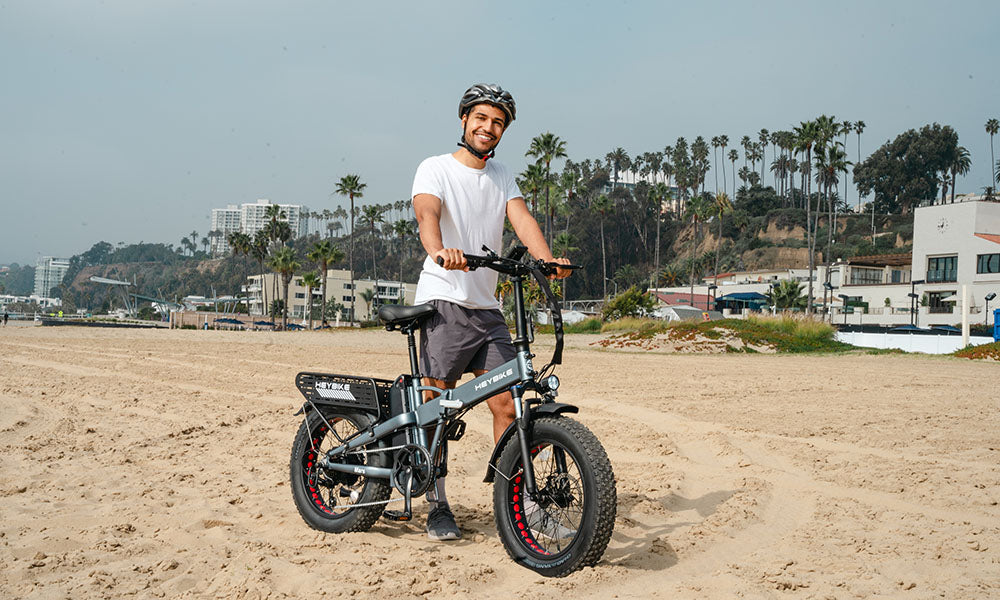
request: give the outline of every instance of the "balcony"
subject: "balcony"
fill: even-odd
[[[957,269],[946,269],[942,270],[928,270],[926,279],[927,283],[957,282]]]

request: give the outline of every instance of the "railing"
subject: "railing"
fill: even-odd
[[[927,270],[927,283],[952,282],[957,282],[957,269],[948,269],[946,270]]]

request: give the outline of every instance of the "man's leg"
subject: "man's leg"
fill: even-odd
[[[512,395],[508,391],[489,398],[488,397],[487,402],[493,416],[493,424],[494,444],[498,443],[501,436],[506,429],[515,420],[515,413]],[[475,370],[474,375],[478,377],[486,373],[488,370]]]
[[[446,477],[441,477],[436,480],[435,487],[426,494],[426,498],[429,504],[429,509],[427,523],[427,531],[429,539],[438,540],[453,540],[460,539],[461,535],[449,506],[445,489],[445,483]],[[457,382],[448,382],[428,377],[424,377],[423,381],[425,385],[436,387],[440,389],[453,389]],[[432,391],[425,391],[423,400],[425,402],[436,396]]]

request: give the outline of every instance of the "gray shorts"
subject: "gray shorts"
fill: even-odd
[[[422,375],[447,382],[458,381],[463,373],[478,370],[491,370],[515,358],[516,352],[512,344],[508,328],[501,312],[495,309],[469,309],[445,300],[432,300],[428,303],[436,307],[437,313],[422,323],[420,341],[420,369]]]

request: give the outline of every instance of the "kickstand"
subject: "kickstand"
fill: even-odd
[[[413,478],[412,471],[404,493],[404,508],[402,511],[390,510],[383,511],[383,517],[390,520],[403,522],[412,520],[412,499],[411,494]]]

